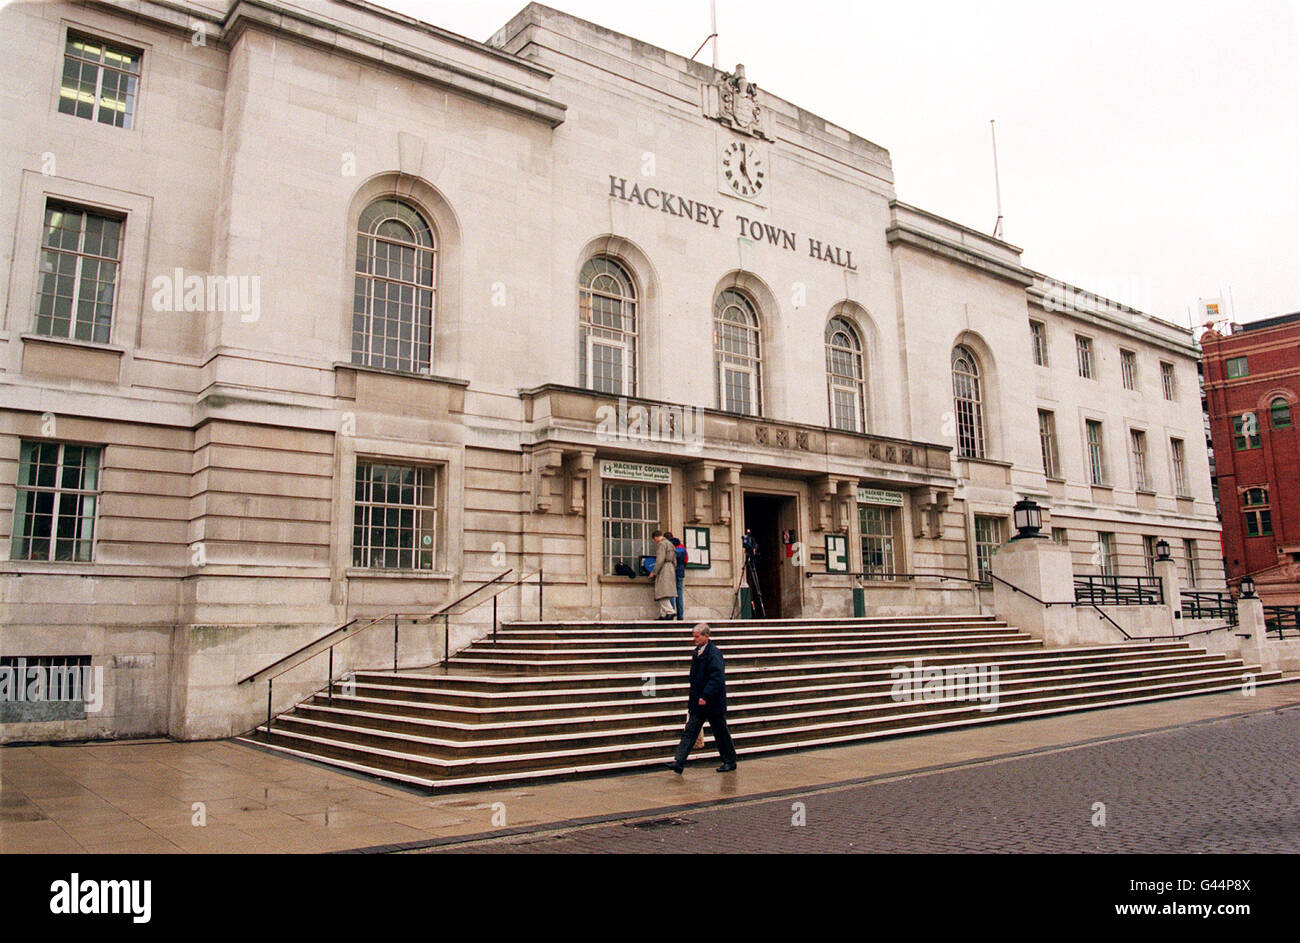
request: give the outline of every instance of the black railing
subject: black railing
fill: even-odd
[[[1224,619],[1230,625],[1234,626],[1238,624],[1236,601],[1228,592],[1182,591],[1181,596],[1181,610],[1184,618],[1193,619]]]
[[[1278,606],[1264,605],[1265,635],[1274,634],[1280,639],[1284,638],[1288,633],[1300,635],[1300,605],[1294,606]]]
[[[848,577],[868,581],[914,581],[918,579],[950,580],[968,583],[985,588],[992,587],[992,575],[980,579],[936,573],[902,572],[878,570],[837,572],[808,570],[805,578],[822,577]]]
[[[1163,584],[1157,576],[1123,576],[1087,575],[1074,577],[1075,596],[1078,603],[1090,605],[1160,605],[1164,603]]]
[[[340,644],[376,626],[392,624],[393,633],[393,671],[399,668],[399,634],[402,621],[415,625],[442,620],[444,649],[442,663],[445,668],[449,657],[449,620],[451,615],[467,612],[487,602],[485,598],[458,612],[453,611],[487,588],[497,586],[490,598],[493,604],[493,636],[495,640],[498,616],[497,599],[501,592],[536,577],[538,588],[538,619],[542,619],[544,576],[540,569],[508,583],[501,582],[514,571],[509,569],[486,581],[432,612],[407,613],[393,612],[365,621],[355,617],[342,625],[239,681],[239,686],[266,680],[268,684],[266,727],[269,734],[273,718],[273,683],[276,678],[322,653],[328,652],[326,684],[318,690],[328,691],[331,704],[335,679],[334,650]]]

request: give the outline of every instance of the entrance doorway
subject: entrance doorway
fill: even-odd
[[[792,529],[795,525],[794,498],[752,493],[745,493],[743,497],[743,529],[752,537],[755,548],[752,568],[747,567],[746,574],[750,586],[753,614],[754,618],[782,618],[797,615],[795,600],[782,601],[791,591],[797,591],[797,586],[784,584],[793,582],[793,575],[785,572],[794,568],[787,565],[782,535],[782,529]]]

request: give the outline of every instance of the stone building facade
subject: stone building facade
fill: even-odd
[[[688,615],[729,616],[741,584],[744,528],[759,546],[759,594],[768,615],[846,614],[860,573],[872,612],[971,610],[992,600],[978,583],[1020,497],[1034,497],[1081,572],[1143,573],[1158,535],[1195,564],[1197,586],[1223,585],[1190,336],[1187,331],[1024,268],[1018,248],[897,200],[888,151],[751,83],[543,6],[530,5],[482,44],[361,1],[13,3],[0,14],[5,74],[0,184],[0,658],[58,659],[103,669],[103,707],[90,713],[7,704],[5,739],[155,735],[217,737],[249,728],[265,705],[237,680],[351,618],[432,610],[502,572],[544,572],[547,617],[652,617],[648,582],[633,574],[655,526],[684,536],[693,555],[686,588]],[[483,607],[453,623],[452,648],[483,632]],[[502,596],[507,617],[536,611],[533,585]],[[413,658],[441,653],[432,636]]]

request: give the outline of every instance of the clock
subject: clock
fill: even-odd
[[[734,140],[723,149],[721,157],[721,171],[728,188],[738,196],[748,199],[755,199],[761,195],[766,184],[767,170],[761,152],[751,141]]]

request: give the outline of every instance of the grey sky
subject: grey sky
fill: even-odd
[[[900,199],[988,233],[996,218],[988,119],[996,117],[1006,240],[1023,248],[1025,265],[1184,325],[1198,298],[1230,295],[1239,322],[1300,309],[1300,81],[1296,0],[1148,2],[1107,0],[1070,5],[1016,0],[934,3],[718,0],[720,66],[729,69],[740,60],[758,85],[890,149]],[[709,32],[708,0],[556,0],[549,5],[688,56]],[[523,0],[379,0],[386,6],[483,41],[524,5]]]

